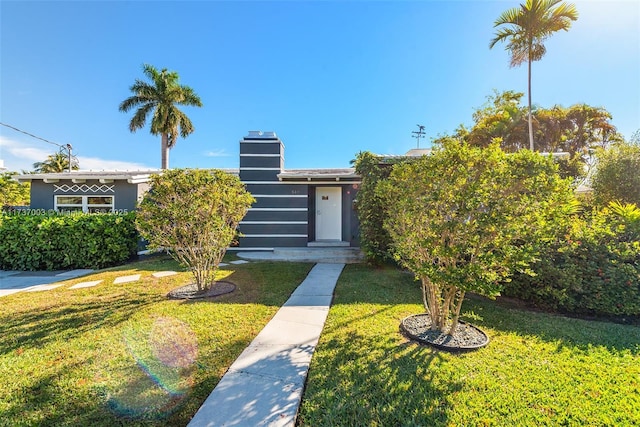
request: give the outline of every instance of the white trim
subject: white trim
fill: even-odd
[[[289,238],[293,237],[298,238],[304,237],[306,238],[309,236],[306,234],[244,234],[240,237],[249,238]]]
[[[249,208],[250,211],[308,211],[308,208]]]
[[[293,184],[314,185],[318,184],[325,185],[336,185],[337,181],[314,181],[310,179],[307,181],[299,182],[301,181],[286,181],[279,177],[279,182],[285,184]],[[349,181],[339,180],[338,185],[361,184],[361,181]]]
[[[281,177],[278,181],[247,181],[243,180],[242,183],[245,184],[258,184],[262,185],[262,184],[266,185],[271,184],[301,184],[306,185],[325,184],[336,185],[336,181],[313,181],[309,182],[305,181],[304,182],[296,181],[283,181]],[[361,184],[362,181],[340,181],[337,185]]]
[[[65,208],[75,208],[80,207],[82,212],[86,213],[89,212],[89,207],[98,208],[105,208],[111,212],[115,210],[115,195],[109,195],[87,194],[83,195],[75,194],[54,194],[54,208],[57,212],[59,208],[64,211]],[[89,205],[88,200],[91,197],[109,197],[113,200],[111,204],[95,204]],[[58,197],[81,197],[81,204],[58,204]]]
[[[253,197],[258,198],[306,198],[309,196],[305,194],[301,195],[268,195],[256,194],[252,194]]]
[[[240,224],[244,224],[246,225],[250,224],[255,225],[259,225],[263,224],[268,225],[308,225],[308,221],[240,221]]]
[[[258,171],[270,171],[274,170],[281,171],[281,168],[279,167],[265,168],[267,167],[240,167],[240,170],[243,171],[253,170]]]

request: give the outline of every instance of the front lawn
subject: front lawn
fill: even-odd
[[[313,264],[281,263],[253,263],[223,267],[217,277],[238,285],[234,293],[207,300],[192,302],[166,300],[166,292],[192,281],[189,273],[183,272],[170,258],[155,258],[99,272],[83,278],[68,281],[61,287],[50,291],[23,292],[0,298],[0,426],[185,426],[230,365],[259,332],[306,276]],[[113,283],[114,277],[141,274],[139,281],[117,285]],[[94,288],[69,289],[73,284],[101,279],[105,281]],[[150,274],[163,270],[181,271],[178,275],[155,279]]]
[[[467,299],[463,306],[464,319],[482,328],[490,337],[490,345],[478,351],[455,355],[409,342],[400,335],[398,324],[403,317],[423,311],[419,286],[409,274],[390,269],[374,269],[359,264],[346,267],[337,285],[335,298],[311,366],[297,425],[312,426],[624,426],[640,425],[640,327],[575,319],[512,308],[481,298]]]

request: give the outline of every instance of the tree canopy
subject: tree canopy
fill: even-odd
[[[561,0],[528,0],[515,8],[508,9],[499,16],[493,25],[498,29],[495,36],[490,43],[490,48],[494,47],[498,42],[506,42],[506,48],[510,54],[510,67],[516,67],[527,61],[528,67],[528,122],[530,151],[534,151],[534,136],[532,116],[531,77],[532,62],[540,60],[546,54],[545,40],[554,33],[561,30],[568,31],[572,21],[578,20],[578,12],[573,4],[562,3]]]
[[[465,292],[470,291],[494,297],[501,291],[500,281],[506,279],[514,271],[530,272],[527,265],[535,258],[539,244],[553,237],[555,220],[573,212],[575,199],[567,180],[561,179],[557,173],[557,167],[550,158],[526,150],[506,155],[496,143],[480,149],[451,139],[446,141],[429,156],[394,166],[389,179],[379,184],[377,190],[387,206],[384,228],[388,231],[396,259],[421,281],[424,305],[432,320],[432,328],[448,333],[455,330]]]
[[[123,101],[119,107],[119,111],[126,112],[138,107],[129,124],[129,128],[132,133],[144,127],[148,116],[152,115],[150,131],[154,135],[161,135],[161,169],[168,169],[169,150],[176,144],[178,136],[185,138],[194,131],[194,127],[188,116],[177,107],[181,105],[202,107],[202,102],[198,96],[191,87],[179,84],[179,74],[174,71],[169,71],[165,68],[159,71],[154,66],[146,64],[143,67],[143,73],[151,82],[136,79],[130,90],[134,94]]]
[[[18,173],[12,172],[2,172],[0,175],[0,208],[11,206],[25,206],[29,205],[30,195],[30,183],[21,183],[11,178]]]
[[[542,152],[569,152],[569,159],[561,160],[561,172],[565,176],[580,177],[585,174],[587,166],[593,162],[592,155],[597,147],[605,148],[615,143],[622,142],[623,138],[611,122],[612,116],[606,109],[585,104],[578,104],[568,107],[557,105],[547,108],[540,107],[534,108],[532,117],[538,150]],[[487,102],[473,113],[473,124],[469,129],[462,125],[454,132],[454,137],[475,146],[485,147],[496,141],[505,152],[514,152],[527,147],[527,109],[521,105],[522,92],[506,91],[495,93],[487,98]],[[434,142],[440,142],[448,137],[444,137]]]
[[[181,264],[190,267],[199,291],[204,291],[214,284],[215,273],[228,247],[235,237],[238,224],[255,200],[237,177],[220,170],[188,169],[175,169],[152,175],[150,191],[146,194],[139,208],[136,221],[140,234],[149,241],[150,248],[164,248]]]
[[[47,159],[41,162],[37,162],[33,164],[34,172],[39,173],[58,173],[68,171],[69,167],[69,159],[68,154],[61,152],[56,153],[48,156]],[[78,160],[74,155],[70,158],[72,163],[71,168],[73,170],[79,170],[79,164]]]

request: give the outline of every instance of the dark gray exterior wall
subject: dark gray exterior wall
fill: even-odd
[[[107,195],[114,196],[115,200],[114,209],[131,211],[136,208],[138,199],[143,196],[144,192],[148,189],[148,183],[136,184],[130,184],[126,181],[122,180],[115,181],[107,184],[102,184],[97,180],[88,180],[84,183],[74,183],[70,180],[61,180],[55,183],[46,183],[41,180],[33,180],[31,183],[31,198],[30,207],[33,209],[43,209],[47,210],[54,209],[55,204],[54,199],[54,195],[72,195],[95,196]]]
[[[31,181],[30,200],[30,209],[42,209],[49,210],[54,208],[53,184],[47,184],[40,180],[36,181]]]
[[[249,192],[257,199],[239,226],[239,230],[244,236],[239,239],[239,248],[306,247],[310,241],[315,241],[315,186],[337,186],[342,188],[342,240],[349,242],[351,246],[359,246],[357,219],[353,210],[353,201],[358,190],[353,183],[318,184],[306,181],[297,183],[281,182],[277,175],[284,171],[284,145],[279,138],[249,136],[240,141],[240,167],[239,176]]]

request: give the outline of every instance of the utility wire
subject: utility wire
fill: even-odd
[[[10,125],[0,122],[0,125],[7,127],[32,137],[57,146],[61,148],[66,148],[66,147],[62,145],[48,140],[37,136],[22,130]]]

